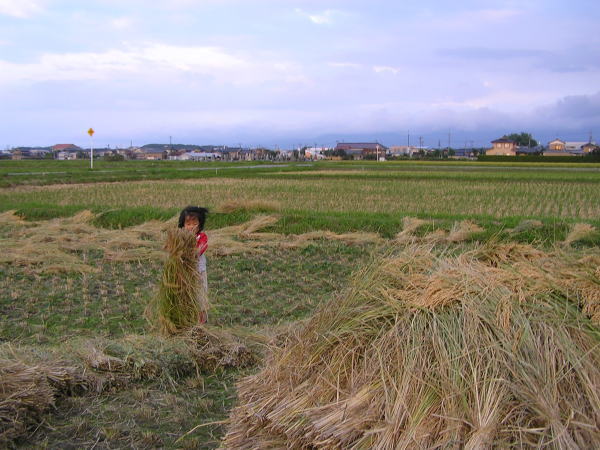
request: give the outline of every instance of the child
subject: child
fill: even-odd
[[[205,221],[208,210],[201,207],[187,206],[180,214],[178,226],[187,230],[195,234],[196,238],[196,247],[198,250],[198,269],[202,285],[201,296],[198,300],[200,308],[199,318],[199,323],[204,324],[207,320],[208,299],[207,294],[207,277],[206,258],[205,253],[208,247],[208,239],[206,233],[203,232]]]

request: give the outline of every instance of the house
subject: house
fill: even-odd
[[[473,148],[470,148],[467,147],[463,148],[454,148],[450,150],[452,151],[448,151],[449,155],[448,157],[452,159],[456,159],[473,158],[474,156],[474,152]]]
[[[555,140],[549,142],[547,147],[548,147],[549,152],[550,151],[564,152],[566,149],[566,142],[559,139],[555,139]]]
[[[406,146],[402,145],[404,146],[391,146],[389,149],[388,153],[392,156],[396,157],[401,156],[411,156],[415,153],[419,151],[419,147],[413,146]]]
[[[221,154],[212,152],[197,152],[193,151],[191,152],[186,152],[178,156],[173,158],[177,160],[196,161],[206,161],[221,160]]]
[[[324,147],[309,147],[305,149],[305,158],[313,160],[317,160],[326,159],[324,152],[325,152],[331,149]]]
[[[491,141],[492,147],[491,149],[486,150],[486,155],[512,156],[516,155],[517,146],[516,142],[510,139],[506,138],[502,138]]]
[[[350,156],[354,159],[378,159],[385,158],[388,148],[385,146],[377,142],[365,143],[342,143],[337,144],[334,150],[337,151],[344,151],[346,155]]]
[[[31,158],[38,159],[42,159],[46,158],[47,154],[51,151],[45,148],[33,148],[31,149],[30,150],[30,154]]]
[[[581,147],[584,154],[588,154],[598,150],[600,147],[594,143],[593,142],[589,142],[587,143],[586,143]]]
[[[242,148],[240,147],[224,147],[222,148],[214,151],[218,151],[221,155],[221,159],[225,161],[235,161],[240,159],[241,157]]]
[[[565,143],[565,150],[569,152],[579,152],[583,153],[583,151],[582,147],[587,144],[587,142],[581,141],[568,141],[566,142]]]
[[[162,160],[167,158],[167,154],[166,149],[158,147],[144,147],[137,149],[134,152],[136,159],[145,160]]]
[[[576,141],[572,141],[566,142],[559,139],[552,140],[548,144],[548,149],[543,152],[544,156],[581,156],[586,154],[586,148],[590,152],[593,144],[590,142]]]
[[[73,160],[77,159],[77,153],[75,152],[64,151],[60,151],[56,153],[56,159],[59,160]]]

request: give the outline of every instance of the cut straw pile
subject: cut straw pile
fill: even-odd
[[[32,222],[25,221],[12,210],[0,214],[0,226],[5,228],[0,244],[0,265],[19,266],[36,273],[98,273],[100,268],[91,264],[85,253],[91,250],[100,250],[103,254],[102,262],[114,263],[164,260],[164,254],[160,249],[167,230],[173,227],[177,217],[165,222],[155,220],[122,229],[108,229],[95,227],[92,222],[97,217],[91,211],[83,211],[72,217]],[[209,231],[209,256],[227,256],[237,254],[250,254],[265,253],[275,248],[292,249],[303,248],[315,241],[324,239],[340,241],[348,245],[366,245],[381,242],[381,237],[376,233],[363,233],[359,232],[339,234],[328,231],[316,231],[298,235],[289,235],[262,231],[280,221],[278,215],[258,215],[245,223]]]
[[[1,358],[0,363],[0,447],[7,445],[16,438],[26,433],[29,428],[39,423],[43,414],[53,407],[57,398],[64,395],[79,394],[90,391],[97,392],[100,388],[95,379],[92,375],[85,375],[74,368],[67,366],[42,364],[38,365],[28,365],[18,361]]]
[[[105,261],[120,262],[156,260],[163,257],[160,247],[164,232],[174,222],[151,221],[141,225],[118,230],[98,228],[91,223],[97,216],[91,212],[84,210],[71,217],[54,219],[45,221],[27,222],[23,220],[11,210],[0,214],[0,225],[6,228],[5,239],[0,239],[0,264],[9,264],[24,267],[36,273],[60,273],[64,272],[97,273],[100,269],[89,264],[81,253],[90,250],[103,250]]]
[[[200,276],[197,267],[197,257],[196,240],[194,234],[182,228],[175,228],[168,231],[165,247],[169,255],[164,267],[157,294],[147,309],[147,316],[163,335],[171,335],[180,333],[193,327],[198,321],[200,310],[206,311],[208,305],[205,293],[201,286]],[[202,299],[202,307],[198,300]]]
[[[239,406],[234,409],[223,445],[227,448],[471,448],[541,447],[560,448],[600,448],[600,255],[596,249],[584,254],[559,250],[546,252],[521,244],[475,246],[468,249],[420,244],[407,246],[358,273],[349,288],[315,314],[299,332],[289,336],[286,347],[275,350],[262,371],[239,382]]]

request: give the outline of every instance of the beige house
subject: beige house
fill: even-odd
[[[490,149],[486,150],[486,155],[514,156],[516,156],[517,145],[515,141],[505,138],[501,138],[495,140],[491,142],[493,147]]]
[[[563,151],[563,153],[566,149],[566,142],[559,139],[555,139],[555,140],[549,142],[548,145],[548,150],[553,151]]]

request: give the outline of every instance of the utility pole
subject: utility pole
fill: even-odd
[[[450,150],[451,146],[451,130],[449,130],[448,135],[448,150]]]

